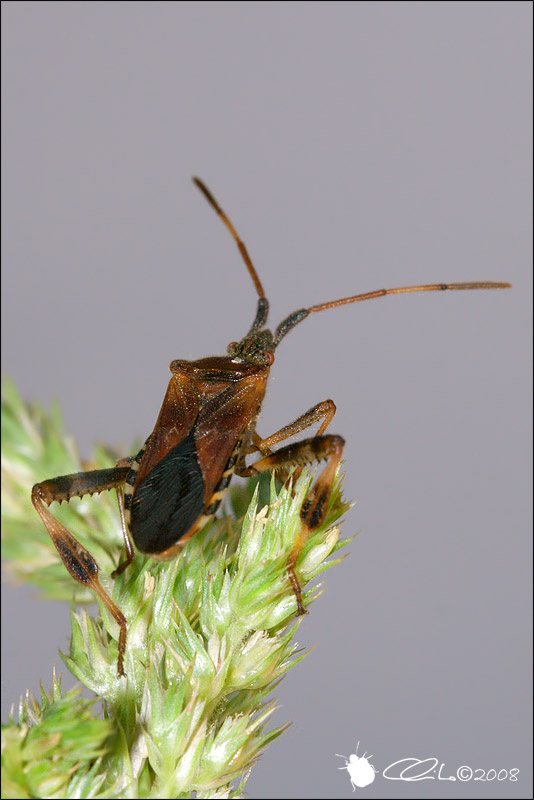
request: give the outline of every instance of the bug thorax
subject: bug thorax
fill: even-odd
[[[267,329],[257,331],[250,331],[243,339],[238,342],[231,342],[228,346],[227,353],[233,360],[262,365],[271,365],[274,361],[274,356],[275,344],[272,332]]]

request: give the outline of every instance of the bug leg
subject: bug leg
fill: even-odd
[[[66,568],[74,579],[92,589],[103,602],[120,627],[118,646],[117,671],[119,676],[124,675],[123,663],[126,644],[127,623],[123,614],[111,599],[98,580],[98,565],[91,555],[68,530],[65,526],[50,513],[48,506],[54,501],[60,502],[74,496],[82,497],[89,494],[120,487],[125,480],[130,467],[117,467],[109,469],[96,470],[57,477],[34,485],[31,495],[32,502],[55,546]]]
[[[298,558],[309,534],[320,526],[324,521],[337,469],[341,460],[345,443],[342,437],[334,435],[321,435],[286,446],[256,462],[248,468],[252,474],[264,471],[294,466],[300,467],[326,459],[327,464],[316,480],[303,504],[300,514],[302,525],[288,559],[288,572],[296,598],[299,616],[306,613],[303,605],[301,588],[296,572]]]
[[[265,438],[261,438],[255,431],[252,436],[252,444],[250,452],[259,452],[263,456],[271,455],[273,446],[298,434],[318,421],[322,420],[315,436],[321,436],[332,420],[336,412],[335,402],[329,399],[314,406],[291,423]],[[249,468],[244,464],[240,464],[236,472],[241,478],[256,474],[255,465]],[[289,475],[289,469],[282,467],[277,470],[277,474],[283,482]],[[295,483],[304,468],[300,465],[292,474],[293,483]]]
[[[129,565],[133,561],[135,553],[133,547],[127,528],[124,509],[124,493],[122,487],[117,487],[117,498],[121,523],[121,528],[126,551],[126,559],[118,564],[117,568],[111,573],[111,578],[115,578],[123,572]]]
[[[261,451],[265,448],[271,450],[273,446],[297,434],[306,429],[318,421],[322,419],[321,424],[317,431],[317,436],[321,436],[324,432],[332,420],[336,412],[336,408],[335,404],[332,400],[328,399],[319,403],[314,406],[291,423],[285,426],[273,434],[257,442],[252,440]]]
[[[331,399],[318,404],[289,424],[265,439],[253,435],[252,442],[255,450],[259,451],[263,457],[248,467],[242,465],[236,472],[243,477],[270,470],[285,474],[290,467],[298,467],[293,474],[293,479],[298,478],[304,466],[327,459],[327,464],[316,480],[301,509],[301,527],[288,560],[288,574],[296,597],[299,616],[306,613],[303,605],[301,588],[296,572],[296,565],[300,554],[310,532],[320,527],[325,518],[336,472],[342,457],[344,441],[340,436],[328,435],[323,433],[335,415],[336,407]],[[272,446],[293,436],[312,425],[322,419],[316,436],[294,444],[286,445],[273,453]]]
[[[115,578],[125,570],[133,560],[135,554],[131,540],[126,523],[124,507],[124,492],[122,486],[116,486],[119,511],[121,522],[121,529],[126,551],[126,559],[118,564],[117,568],[111,573],[111,578]],[[134,457],[128,457],[117,461],[117,467],[130,467]]]
[[[340,436],[322,436],[318,442],[317,439],[312,440],[317,453],[317,460],[328,458],[327,464],[316,480],[308,496],[304,502],[301,511],[302,526],[294,545],[288,561],[288,572],[293,585],[296,596],[299,615],[306,613],[302,603],[302,598],[298,581],[295,570],[298,558],[309,534],[324,522],[336,473],[342,457],[345,442]]]

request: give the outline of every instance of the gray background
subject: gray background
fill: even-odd
[[[67,425],[88,457],[93,441],[127,445],[151,430],[166,386],[170,360],[219,353],[246,332],[255,312],[255,293],[229,235],[189,180],[196,172],[210,185],[248,245],[272,304],[272,324],[294,309],[353,293],[418,282],[500,279],[514,282],[512,291],[414,295],[349,306],[308,319],[280,346],[259,430],[266,436],[318,401],[332,396],[339,409],[331,431],[345,435],[346,496],[358,500],[342,527],[346,535],[361,531],[343,565],[326,576],[327,590],[300,628],[299,644],[316,649],[280,686],[275,723],[294,722],[255,768],[247,790],[250,797],[352,797],[350,782],[335,753],[352,754],[359,739],[378,770],[403,756],[436,757],[450,775],[457,767],[521,769],[517,783],[388,783],[381,777],[360,793],[370,797],[525,797],[530,795],[530,619],[531,33],[532,9],[529,3],[213,3],[3,3],[3,367],[28,399],[61,401]],[[58,648],[67,648],[68,611],[25,588],[4,588],[3,702],[6,708],[27,687],[36,692],[40,678],[49,686]]]

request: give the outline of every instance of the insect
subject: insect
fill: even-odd
[[[117,666],[118,676],[123,675],[128,622],[98,580],[98,566],[88,550],[48,511],[49,504],[116,488],[126,556],[112,574],[112,578],[123,572],[134,559],[134,544],[139,551],[161,560],[171,559],[214,516],[233,474],[245,477],[272,470],[285,475],[289,469],[325,460],[326,464],[318,476],[300,512],[301,529],[288,560],[287,571],[294,592],[297,614],[305,614],[298,574],[298,558],[309,532],[318,528],[324,520],[335,476],[343,454],[344,440],[341,436],[324,433],[335,415],[336,407],[331,399],[320,402],[290,423],[264,439],[255,431],[276,349],[284,337],[310,314],[348,304],[394,294],[423,291],[508,288],[508,282],[479,282],[423,285],[379,290],[347,297],[294,311],[271,332],[265,327],[270,305],[245,245],[223,210],[200,178],[192,179],[221,219],[236,242],[258,295],[257,310],[249,332],[238,342],[229,343],[226,356],[210,356],[195,361],[175,360],[170,363],[171,378],[154,429],[137,455],[118,461],[115,467],[60,476],[34,485],[31,499],[70,575],[87,586],[101,599],[120,627]],[[316,423],[321,423],[313,437],[272,449]],[[256,452],[260,458],[247,466],[246,457]]]
[[[359,746],[358,742],[355,754],[351,754],[348,760],[344,755],[336,754],[336,755],[345,759],[345,765],[337,769],[347,769],[353,790],[357,787],[362,788],[368,785],[374,781],[376,770],[369,760],[374,756],[365,754],[361,757],[357,755]]]

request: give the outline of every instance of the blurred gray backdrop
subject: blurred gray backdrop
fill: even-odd
[[[391,782],[380,776],[362,794],[368,797],[530,797],[531,297],[531,3],[97,3],[3,2],[2,7],[3,368],[28,400],[61,401],[66,423],[87,458],[95,441],[127,447],[152,429],[167,383],[170,360],[224,353],[227,343],[245,334],[255,312],[256,295],[232,240],[189,179],[197,173],[207,182],[245,239],[271,301],[273,325],[296,308],[383,287],[432,282],[488,279],[512,281],[512,291],[432,294],[387,298],[319,314],[300,325],[279,349],[259,431],[265,436],[328,396],[339,408],[330,430],[347,437],[345,495],[357,501],[342,526],[346,536],[361,531],[342,566],[325,575],[326,591],[299,629],[299,644],[314,651],[282,683],[274,723],[294,722],[255,768],[246,790],[249,797],[352,797],[348,775],[336,753],[369,752],[378,771],[404,756],[437,757],[447,776],[463,765],[486,770],[519,768],[518,782]],[[42,599],[31,589],[3,585],[3,720],[20,693],[50,685],[53,662],[66,673],[57,651],[67,648],[68,609]]]

